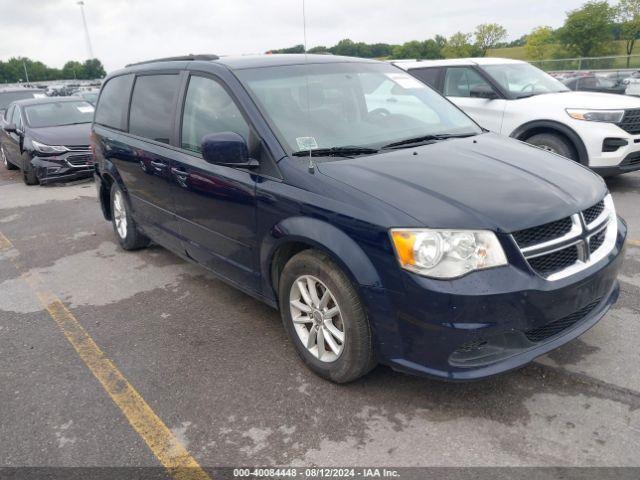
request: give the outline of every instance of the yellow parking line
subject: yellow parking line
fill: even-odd
[[[36,296],[83,361],[100,383],[109,396],[120,409],[131,425],[143,439],[156,457],[175,480],[211,480],[208,475],[135,389],[95,342],[79,322],[54,293],[48,290],[38,276],[27,272],[17,257],[13,257],[12,261],[24,280],[35,292]],[[0,232],[0,251],[14,249],[12,243]]]
[[[633,246],[640,247],[640,240],[636,240],[632,239],[630,240],[628,240],[628,244]]]

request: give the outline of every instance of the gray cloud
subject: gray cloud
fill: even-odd
[[[117,69],[130,62],[144,59],[188,53],[206,53],[229,54],[260,53],[271,48],[279,48],[303,43],[302,0],[279,0],[275,1],[241,0],[230,1],[212,0],[85,0],[85,8],[95,55],[102,60],[108,70]],[[539,0],[533,1],[511,0],[460,0],[453,2],[426,0],[306,0],[308,46],[332,45],[344,37],[355,41],[401,43],[408,40],[429,38],[437,34],[448,36],[457,31],[471,31],[478,23],[499,22],[507,28],[510,38],[516,38],[539,25],[561,26],[566,12],[581,5],[583,0]],[[26,56],[59,67],[68,59],[85,59],[87,55],[79,8],[75,0],[0,0],[0,59],[5,60],[12,56]]]

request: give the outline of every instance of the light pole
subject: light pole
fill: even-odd
[[[89,56],[89,60],[94,58],[91,42],[88,28],[84,10],[84,1],[77,1],[77,5],[79,5],[80,6],[82,18],[85,34],[87,44],[87,48]]]

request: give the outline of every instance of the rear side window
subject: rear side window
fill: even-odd
[[[95,122],[105,126],[121,130],[126,129],[126,115],[131,88],[133,81],[133,75],[124,75],[110,79],[103,87],[95,116]]]
[[[482,76],[473,69],[468,67],[454,67],[452,68],[447,68],[444,83],[444,96],[465,97],[471,97],[470,92],[474,87],[481,86],[492,88],[482,77]]]
[[[437,90],[438,84],[437,86],[438,80],[441,70],[440,68],[424,68],[420,69],[411,69],[410,73],[431,87]]]
[[[129,133],[164,143],[170,143],[173,121],[173,114],[177,96],[179,92],[179,76],[176,74],[150,75],[140,76],[136,80],[132,97],[129,121]]]

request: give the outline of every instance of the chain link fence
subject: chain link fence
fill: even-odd
[[[580,71],[607,70],[611,71],[626,70],[636,70],[640,69],[640,55],[620,56],[586,57],[579,58],[559,59],[552,59],[529,62],[547,72],[572,71]]]

